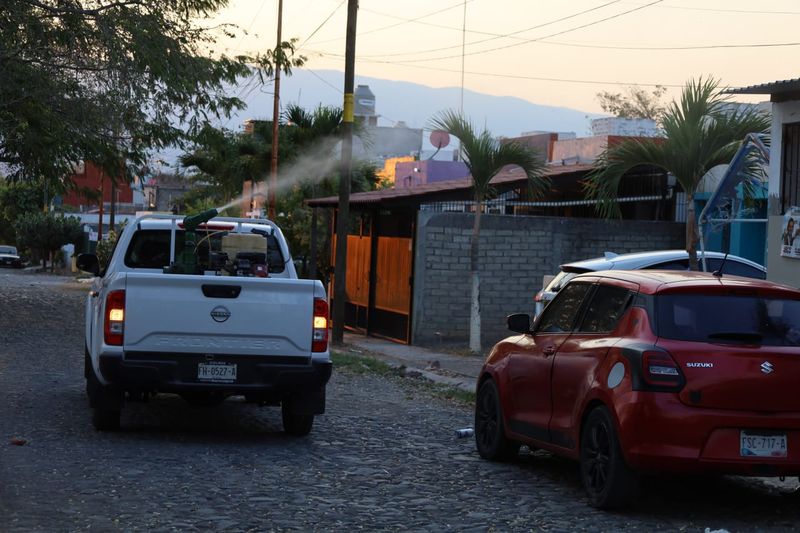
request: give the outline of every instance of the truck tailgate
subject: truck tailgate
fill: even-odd
[[[250,355],[311,356],[314,287],[314,280],[210,276],[159,275],[128,273],[126,283],[124,350],[129,351]]]

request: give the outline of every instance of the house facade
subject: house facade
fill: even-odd
[[[800,288],[800,234],[797,230],[800,226],[800,78],[798,79],[778,81],[731,90],[732,94],[769,95],[772,109],[772,116],[767,213],[767,276],[769,280]]]

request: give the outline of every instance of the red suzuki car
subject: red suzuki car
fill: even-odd
[[[508,316],[509,330],[519,333],[494,345],[478,378],[475,423],[476,446],[483,459],[502,460],[515,456],[522,444],[579,460],[584,485],[592,505],[602,508],[622,506],[636,493],[638,472],[709,472],[761,476],[800,476],[800,290],[758,280],[696,272],[662,271],[605,271],[579,275],[568,283],[531,326],[529,315],[520,314]]]

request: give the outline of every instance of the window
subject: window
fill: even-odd
[[[632,300],[632,293],[623,288],[605,285],[600,285],[594,293],[578,331],[589,333],[605,333],[613,331]]]
[[[140,230],[135,232],[125,255],[125,265],[132,268],[162,269],[170,264],[170,252],[171,230]],[[222,250],[222,236],[228,232],[222,231],[211,231],[197,230],[196,235],[196,249],[198,268],[199,273],[205,270],[219,270],[225,262],[227,271],[233,270],[232,263],[237,257],[228,257],[226,261],[214,256]],[[266,255],[262,253],[256,262],[262,263],[266,261],[269,273],[279,273],[284,272],[286,265],[277,238],[272,234],[266,236]],[[174,254],[176,259],[180,257],[185,247],[185,240],[184,231],[177,230]],[[253,260],[252,254],[243,253],[241,259]]]
[[[666,294],[657,296],[656,301],[658,335],[670,339],[707,342],[746,342],[774,346],[800,346],[800,300],[776,298],[766,298],[755,295],[693,294]]]
[[[725,263],[722,269],[722,275],[732,275],[758,279],[766,279],[766,273],[763,271],[746,264],[728,258]],[[715,259],[707,258],[708,271],[713,272],[719,270],[722,265],[722,259]]]
[[[790,207],[800,205],[800,122],[783,124],[782,139],[781,189],[781,213],[786,213]]]
[[[576,319],[586,295],[592,286],[592,284],[577,282],[568,284],[545,309],[542,317],[537,326],[537,333],[549,333],[568,332],[572,331]]]
[[[688,259],[681,259],[665,262],[659,263],[645,267],[645,269],[664,270],[670,270],[685,271],[689,269],[689,263]]]

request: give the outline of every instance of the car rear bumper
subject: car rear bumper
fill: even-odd
[[[236,379],[217,382],[198,380],[198,364],[210,362],[204,355],[192,354],[175,354],[144,352],[127,352],[123,354],[102,354],[99,360],[99,370],[107,383],[129,389],[140,389],[174,393],[191,392],[218,392],[229,395],[262,395],[266,393],[281,394],[324,390],[333,370],[331,361],[319,361],[310,358],[286,357],[215,356],[213,361],[237,365]]]
[[[762,476],[800,475],[800,413],[766,413],[687,407],[672,393],[634,392],[618,412],[623,453],[629,465],[642,471],[707,472]],[[785,434],[787,439],[787,457],[758,457],[741,455],[740,436],[743,430],[754,433],[774,433]]]

